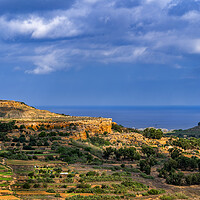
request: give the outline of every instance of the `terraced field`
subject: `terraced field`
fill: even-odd
[[[113,125],[112,133],[105,132],[101,135],[92,133],[89,131],[84,131],[85,138],[78,137],[80,129],[73,124],[68,127],[46,128],[42,125],[35,130],[22,126],[18,126],[13,122],[0,123],[0,199],[27,199],[78,200],[107,200],[124,199],[129,200],[136,199],[158,199],[162,200],[175,199],[199,199],[200,195],[200,191],[198,179],[200,173],[199,144],[197,139],[187,139],[181,140],[177,138],[168,138],[156,139],[148,138],[136,130],[122,127],[116,124]],[[182,146],[192,148],[187,152]]]

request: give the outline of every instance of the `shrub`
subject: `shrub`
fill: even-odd
[[[183,183],[184,174],[182,172],[174,173],[176,172],[173,173],[167,177],[166,182],[169,184],[178,185],[182,185]]]
[[[123,128],[125,128],[121,125],[119,125],[115,123],[112,123],[112,129],[117,132],[123,132]]]
[[[146,179],[154,179],[154,177],[152,176],[150,176],[144,173],[141,173],[140,176]]]
[[[33,177],[34,176],[34,172],[30,172],[28,175],[28,176]]]
[[[121,167],[124,168],[125,168],[125,164],[121,164]]]
[[[88,196],[84,196],[76,195],[78,196],[68,197],[67,196],[66,200],[115,200],[122,199],[118,196],[115,196],[111,195],[113,196],[103,195],[98,195]]]
[[[140,155],[136,150],[136,148],[132,147],[129,148],[125,147],[123,149],[123,147],[119,149],[116,149],[114,148],[109,147],[105,149],[103,153],[103,157],[106,159],[108,159],[112,153],[113,154],[114,154],[116,159],[119,160],[132,160],[130,161],[136,160],[140,160]]]
[[[159,198],[162,200],[175,200],[177,198],[173,195],[169,194],[170,195],[164,195]]]
[[[165,193],[165,190],[152,189],[148,191],[148,194],[151,195],[156,195],[160,194]]]
[[[150,155],[155,155],[156,153],[155,149],[152,147],[146,145],[142,145],[142,153],[143,153],[148,157],[152,156]]]
[[[42,137],[46,137],[47,136],[46,132],[43,131],[37,136]]]
[[[56,193],[55,197],[60,197],[62,196],[58,193]]]
[[[54,189],[49,189],[45,192],[52,193],[56,193]]]
[[[175,194],[177,199],[188,199],[188,198],[185,194],[181,193],[177,193]]]
[[[98,173],[94,171],[90,171],[86,173],[86,176],[99,176],[99,173]]]
[[[30,184],[28,183],[24,183],[23,188],[26,189],[30,189]]]
[[[39,188],[40,186],[41,185],[37,183],[32,186],[35,188]]]
[[[104,139],[97,136],[95,137],[91,137],[89,138],[92,144],[94,145],[101,146],[105,146],[103,145],[107,146],[105,145],[110,145],[110,142]]]
[[[159,198],[162,200],[169,200],[184,199],[188,199],[188,198],[185,194],[181,193],[176,193],[174,194],[170,194],[164,195]]]

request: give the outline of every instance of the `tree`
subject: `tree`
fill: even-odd
[[[178,185],[182,185],[183,183],[184,174],[181,172],[177,172],[179,173],[173,173],[169,176],[167,177],[166,182],[169,184]]]
[[[12,122],[4,123],[0,122],[0,132],[8,132],[14,129],[15,127],[15,121],[10,121]]]
[[[142,171],[143,171],[146,164],[147,164],[145,160],[140,160],[139,164],[141,172]]]
[[[169,159],[167,163],[166,161],[164,164],[164,167],[163,168],[169,172],[170,171],[174,169],[177,169],[178,165],[177,161],[173,159]]]
[[[23,188],[26,189],[30,189],[30,184],[28,183],[24,183]]]
[[[143,135],[148,138],[155,139],[161,139],[163,137],[163,133],[161,129],[150,128],[146,128],[143,132]]]
[[[178,158],[181,154],[181,150],[180,150],[176,148],[171,148],[173,149],[169,149],[170,154],[172,159],[174,159]]]
[[[150,175],[151,171],[151,167],[148,163],[148,165],[144,166],[144,170],[143,171],[148,175]]]
[[[46,132],[43,131],[37,136],[42,137],[46,137],[47,136]]]
[[[156,150],[155,152],[154,148],[151,147],[146,145],[142,145],[142,152],[144,155],[145,153],[147,157],[151,157],[149,156],[154,155],[156,154]]]
[[[114,152],[114,149],[111,147],[109,147],[105,149],[103,153],[103,157],[106,159],[109,159],[110,155]]]

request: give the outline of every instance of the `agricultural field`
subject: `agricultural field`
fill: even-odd
[[[5,125],[3,130],[0,134],[0,199],[53,199],[72,200],[81,199],[85,200],[102,199],[159,199],[163,200],[178,199],[200,199],[200,169],[199,146],[198,140],[192,139],[180,139],[176,137],[164,137],[163,133],[159,130],[148,129],[142,132],[132,129],[125,128],[116,124],[113,125],[111,133],[105,132],[102,134],[92,134],[86,131],[87,138],[72,139],[75,131],[78,136],[79,129],[73,125],[66,128],[47,129],[42,126],[35,130],[28,129],[23,126],[18,127],[13,124]]]

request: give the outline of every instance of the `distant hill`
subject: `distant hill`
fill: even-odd
[[[184,136],[189,137],[193,137],[200,138],[200,125],[196,126],[195,127],[184,130],[180,129],[181,130],[175,130],[173,133],[173,135],[175,135],[179,137],[186,137]]]
[[[58,114],[50,112],[51,111],[37,109],[31,106],[29,106],[23,102],[21,102],[10,100],[0,100],[0,121],[9,121],[13,120],[17,121],[21,123],[25,123],[25,121],[27,126],[28,126],[27,122],[31,127],[31,123],[39,122],[48,123],[45,125],[50,125],[50,123],[61,123],[56,126],[66,126],[68,122],[69,123],[73,123],[86,124],[83,126],[87,127],[88,126],[90,130],[98,130],[96,131],[97,133],[99,129],[101,133],[103,131],[101,130],[107,131],[111,131],[112,122],[111,118],[94,117],[78,116],[71,116],[63,114]],[[62,123],[65,123],[65,125],[63,124]]]
[[[29,106],[26,104],[22,102],[15,101],[9,100],[0,100],[0,118],[7,119],[39,119],[58,118],[63,118],[64,116],[62,115],[53,113],[49,111],[36,109],[36,108]]]

